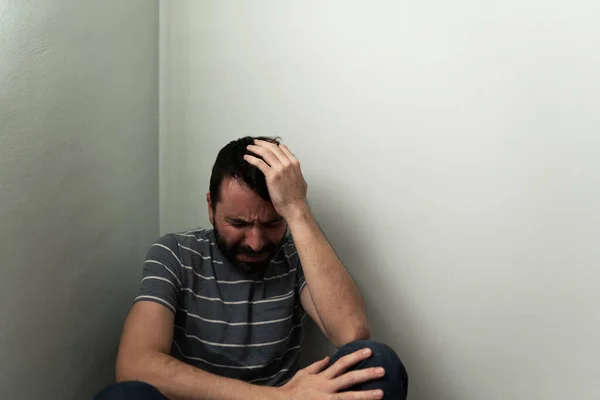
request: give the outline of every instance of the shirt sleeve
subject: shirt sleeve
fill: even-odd
[[[301,263],[298,258],[297,269],[297,294],[300,295],[300,294],[307,284],[302,267]]]
[[[286,244],[286,255],[292,268],[296,268],[296,286],[295,284],[296,291],[296,295],[300,297],[300,294],[307,284],[301,263],[295,245],[291,236]]]
[[[134,303],[140,301],[152,301],[161,304],[175,313],[179,302],[179,295],[181,291],[182,273],[182,269],[177,242],[171,235],[165,235],[152,244],[147,254],[143,268],[143,275],[138,296],[135,298]]]

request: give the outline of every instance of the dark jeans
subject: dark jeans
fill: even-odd
[[[395,400],[405,400],[407,396],[408,380],[408,376],[405,368],[395,351],[388,346],[382,343],[370,340],[361,340],[346,344],[337,351],[331,358],[330,365],[343,356],[364,348],[369,347],[372,351],[371,357],[358,363],[347,371],[356,370],[373,367],[382,367],[386,370],[383,378],[362,383],[348,389],[350,391],[354,391],[380,389],[384,391],[384,399]]]
[[[382,366],[385,370],[385,376],[379,379],[356,385],[348,391],[382,389],[384,393],[384,399],[395,400],[405,400],[407,396],[408,378],[407,373],[401,361],[393,349],[386,345],[375,341],[367,340],[362,340],[343,345],[331,358],[331,364],[343,356],[366,347],[371,348],[373,353],[371,357],[357,364],[349,370],[354,370]],[[121,382],[107,387],[94,397],[94,400],[167,400],[155,387],[143,382]]]

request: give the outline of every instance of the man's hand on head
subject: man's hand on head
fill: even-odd
[[[307,284],[301,295],[302,306],[331,342],[337,346],[359,339],[366,339],[371,335],[362,297],[358,288],[331,246],[311,212],[306,199],[307,185],[302,175],[299,162],[286,146],[259,140],[255,140],[253,144],[246,147],[250,154],[243,157],[246,161],[259,169],[264,173],[271,200],[276,212],[284,218],[294,241],[300,264],[304,272]]]
[[[300,213],[304,212],[308,209],[308,205],[306,197],[307,191],[307,184],[302,173],[299,162],[292,153],[287,146],[260,140],[255,140],[253,145],[250,145],[246,148],[252,153],[262,158],[249,155],[244,156],[244,159],[261,170],[265,176],[267,185],[273,206],[278,213],[289,223],[289,220]]]

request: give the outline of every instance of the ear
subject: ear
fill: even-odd
[[[213,210],[214,210],[211,199],[210,194],[210,192],[207,192],[206,197],[208,208],[208,214],[210,223],[214,226],[214,214]]]

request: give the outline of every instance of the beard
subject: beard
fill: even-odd
[[[213,226],[213,230],[215,237],[215,241],[217,246],[223,255],[233,264],[238,268],[247,273],[255,273],[262,275],[266,272],[273,257],[277,254],[285,239],[285,234],[278,244],[273,242],[265,243],[259,252],[254,251],[251,247],[238,243],[232,244],[228,244],[224,237],[219,232],[216,226]],[[238,255],[260,256],[265,255],[264,260],[256,262],[247,262],[239,260]]]

